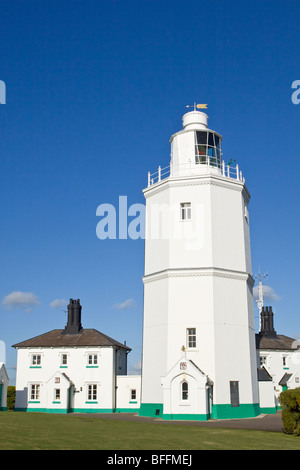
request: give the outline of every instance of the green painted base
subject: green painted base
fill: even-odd
[[[277,412],[277,408],[275,407],[268,407],[264,408],[260,408],[260,413],[263,414],[276,414]]]
[[[117,408],[113,411],[116,413],[139,413],[140,408]]]
[[[162,417],[163,413],[163,404],[151,403],[142,403],[140,407],[139,414],[139,416],[148,417]]]
[[[62,409],[56,408],[15,408],[15,411],[26,412],[33,412],[56,413],[60,414],[75,413],[104,413],[102,414],[109,413],[137,413],[139,412],[139,408],[128,408],[106,409],[101,409],[97,408],[93,409],[89,408]]]
[[[1,406],[0,411],[7,411],[7,407],[2,407]]]
[[[229,404],[216,404],[212,406],[211,419],[225,419],[244,418],[248,418],[255,417],[261,414],[259,404],[241,404],[237,407],[233,407]]]
[[[163,420],[175,420],[194,421],[206,421],[209,419],[209,415],[203,414],[163,414]]]

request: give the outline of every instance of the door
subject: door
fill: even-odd
[[[231,406],[234,407],[239,407],[239,382],[237,381],[230,381],[230,390]]]

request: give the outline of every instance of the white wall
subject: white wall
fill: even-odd
[[[4,363],[1,363],[0,361],[0,384],[2,385],[1,390],[1,398],[0,402],[1,404],[1,408],[6,408],[7,406],[7,387],[8,389],[9,380],[6,369]]]
[[[140,408],[140,402],[141,380],[141,375],[129,375],[127,376],[123,375],[121,376],[117,376],[117,398],[116,409],[122,411],[128,411],[132,410],[134,412]],[[132,395],[131,393],[132,389],[136,391],[136,399],[132,399]]]
[[[89,348],[79,347],[77,348],[38,348],[18,349],[16,388],[16,408],[26,408],[31,384],[38,383],[41,385],[41,390],[39,403],[30,403],[30,408],[48,408],[50,399],[53,395],[54,385],[50,379],[56,375],[64,372],[73,384],[76,391],[73,397],[74,402],[73,405],[75,409],[81,409],[85,408],[94,409],[107,409],[111,410],[114,406],[115,394],[114,384],[115,364],[115,356],[113,348],[98,347]],[[88,402],[88,384],[97,384],[98,397],[95,403]],[[31,362],[32,353],[41,355],[41,367],[32,367]],[[98,354],[98,364],[92,366],[88,364],[88,354]],[[68,363],[66,367],[61,365],[61,354],[68,354]]]

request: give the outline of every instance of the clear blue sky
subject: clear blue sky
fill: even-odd
[[[56,328],[63,328],[65,320],[63,308],[52,308],[49,304],[56,299],[80,298],[83,307],[82,320],[84,327],[97,329],[130,346],[129,369],[140,361],[142,345],[144,242],[140,240],[99,240],[96,236],[96,207],[103,203],[117,204],[119,195],[127,195],[129,204],[144,203],[142,192],[147,183],[147,172],[168,165],[170,157],[169,137],[182,128],[181,117],[186,111],[185,105],[195,102],[208,103],[209,126],[223,135],[224,160],[237,159],[252,197],[250,209],[253,274],[269,272],[268,285],[274,291],[266,303],[274,306],[276,312],[275,327],[279,333],[300,338],[299,280],[299,240],[300,106],[291,103],[292,81],[300,79],[299,57],[300,45],[300,1],[164,0],[32,0],[28,1],[0,0],[1,29],[0,80],[5,81],[7,89],[6,104],[0,105],[1,205],[1,228],[0,339],[7,344],[7,371],[14,382],[16,355],[12,344]],[[17,291],[33,295],[27,306],[2,303],[7,296]],[[114,307],[131,299],[125,308]]]

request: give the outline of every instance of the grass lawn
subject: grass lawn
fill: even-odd
[[[300,438],[275,432],[206,428],[208,427],[176,425],[160,423],[142,423],[119,421],[88,416],[62,415],[38,413],[8,412],[0,412],[0,450],[119,450],[250,450],[300,450]]]

